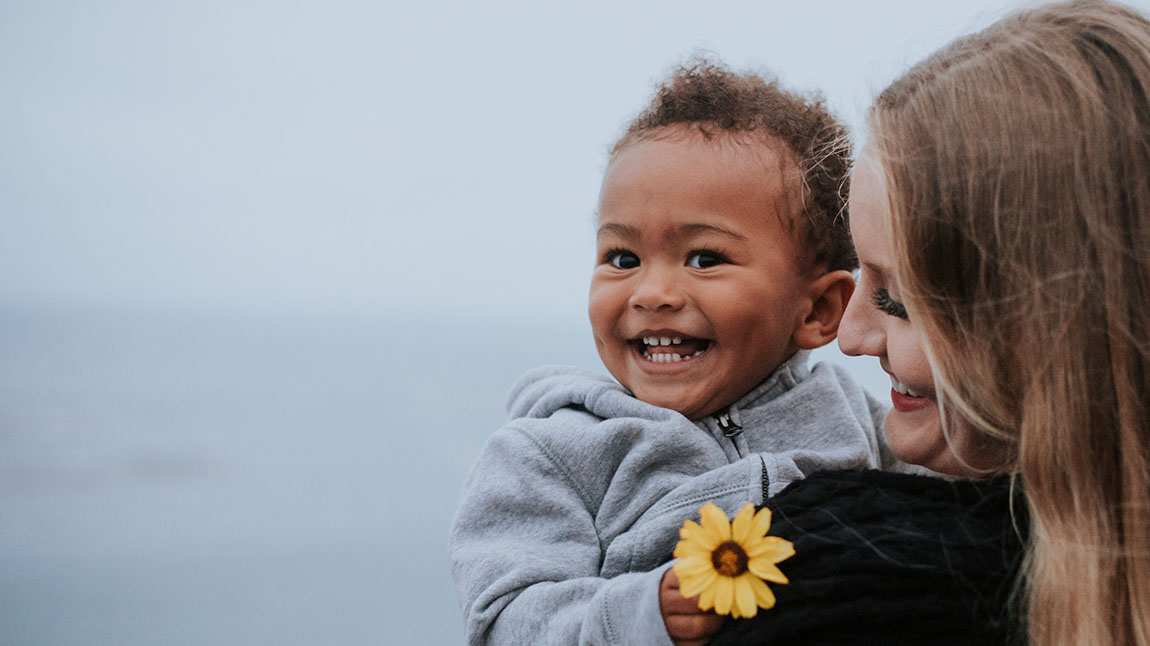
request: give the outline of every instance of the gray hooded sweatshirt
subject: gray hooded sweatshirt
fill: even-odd
[[[453,574],[464,613],[468,644],[566,644],[671,645],[659,611],[658,588],[685,519],[698,519],[699,506],[712,501],[731,516],[748,501],[755,504],[814,471],[866,467],[902,471],[912,470],[893,457],[879,433],[886,410],[836,366],[821,364],[807,368],[807,352],[800,352],[726,410],[729,420],[713,416],[693,422],[676,412],[639,401],[613,380],[574,368],[553,366],[533,370],[520,379],[509,396],[509,422],[489,439],[468,476],[451,532],[450,547]]]

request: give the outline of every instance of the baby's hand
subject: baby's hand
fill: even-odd
[[[679,588],[679,580],[673,569],[669,568],[665,572],[660,583],[659,596],[660,609],[667,632],[676,646],[701,646],[707,643],[723,624],[723,618],[711,611],[699,610],[698,597],[686,598],[681,595]]]

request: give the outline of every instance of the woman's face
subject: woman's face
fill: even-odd
[[[936,471],[958,475],[983,474],[956,456],[951,444],[964,455],[962,438],[952,432],[951,443],[943,436],[931,369],[916,329],[908,319],[894,275],[894,261],[884,225],[887,197],[880,168],[869,149],[864,148],[852,174],[849,207],[851,232],[860,262],[860,278],[855,293],[849,302],[839,329],[838,341],[842,351],[849,355],[868,355],[877,357],[892,383],[891,396],[893,407],[885,421],[885,435],[892,450],[902,461],[925,466]]]

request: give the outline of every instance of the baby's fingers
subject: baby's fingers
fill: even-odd
[[[702,611],[698,605],[699,597],[686,598],[681,595],[678,578],[673,570],[668,570],[664,575],[660,585],[660,608],[668,634],[677,646],[702,646],[722,626],[723,618],[711,612]]]
[[[697,597],[691,599],[683,597],[680,590],[680,583],[676,573],[673,569],[668,569],[664,574],[661,581],[659,594],[661,611],[665,615],[673,613],[677,614],[682,613],[686,614],[700,612]]]
[[[706,643],[721,627],[723,618],[713,613],[700,611],[696,606],[693,614],[673,614],[665,616],[664,619],[668,634],[677,646],[700,646]]]

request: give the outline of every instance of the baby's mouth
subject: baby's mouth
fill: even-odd
[[[709,349],[712,342],[705,339],[675,336],[651,336],[632,340],[629,342],[644,359],[650,361],[658,363],[667,363],[687,361],[698,357],[703,354]]]

